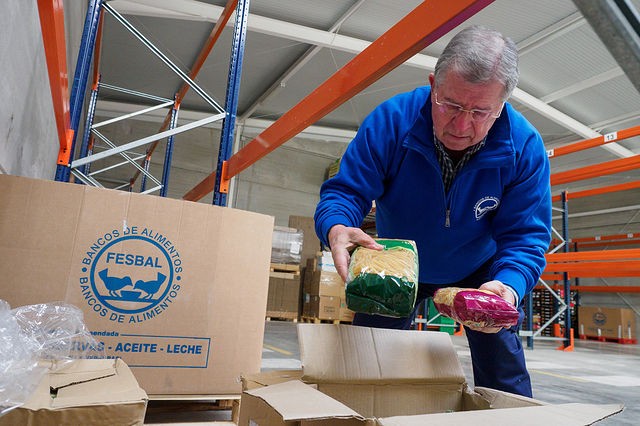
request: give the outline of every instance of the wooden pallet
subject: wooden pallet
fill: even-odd
[[[579,339],[588,340],[594,340],[602,342],[609,342],[623,344],[637,344],[637,339],[621,338],[613,338],[601,336],[579,335]]]
[[[308,323],[312,323],[319,324],[323,323],[336,324],[351,324],[351,321],[342,321],[338,319],[322,319],[314,317],[308,317],[304,316],[302,317],[301,318],[301,322]]]
[[[150,423],[164,423],[163,418],[172,414],[179,415],[189,421],[190,415],[196,418],[200,418],[208,412],[210,412],[207,417],[216,419],[216,421],[208,421],[208,424],[237,424],[238,420],[240,399],[240,395],[152,395],[149,396],[145,419],[145,424]]]
[[[298,312],[270,311],[266,311],[266,321],[291,321],[297,324],[298,320]]]
[[[299,274],[300,272],[300,265],[296,264],[295,264],[270,263],[270,268],[271,272],[282,272],[295,273]]]
[[[300,273],[298,272],[285,272],[275,271],[271,270],[269,274],[270,277],[276,278],[291,279],[295,279],[300,280]]]

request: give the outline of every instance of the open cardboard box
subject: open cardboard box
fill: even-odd
[[[51,369],[44,376],[30,398],[21,406],[10,411],[0,418],[0,425],[105,425],[143,425],[147,402],[147,394],[139,386],[135,378],[125,362],[120,359],[79,359],[62,365],[60,368]]]
[[[244,380],[245,390],[242,395],[239,426],[258,425],[262,426],[283,425],[422,425],[427,424],[450,425],[490,425],[503,424],[536,425],[544,424],[581,425],[590,424],[621,411],[622,405],[565,404],[553,405],[529,398],[481,387],[470,389],[448,333],[376,329],[346,325],[320,324],[298,324],[298,334],[303,372],[298,378],[293,372],[270,372],[260,377],[253,376]]]

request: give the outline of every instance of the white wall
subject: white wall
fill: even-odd
[[[5,0],[0,15],[0,61],[2,68],[0,75],[0,150],[0,165],[2,173],[49,179],[54,177],[59,144],[56,131],[37,7],[35,1],[15,0]]]

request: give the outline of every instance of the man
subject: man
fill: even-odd
[[[550,241],[551,217],[550,168],[543,142],[535,128],[507,102],[518,81],[517,52],[514,42],[495,31],[474,25],[458,33],[445,48],[429,78],[430,85],[394,97],[378,106],[365,120],[341,160],[339,173],[323,184],[315,215],[316,231],[321,240],[330,247],[338,273],[346,280],[350,251],[357,246],[380,249],[380,245],[358,228],[375,200],[377,233],[380,237],[415,240],[419,256],[419,280],[417,305],[439,288],[452,286],[490,290],[516,306],[532,290],[545,266],[544,255]],[[475,384],[527,396],[533,396],[518,330],[524,314],[520,307],[520,324],[509,329],[465,329],[472,357]],[[371,327],[409,329],[413,318],[395,318],[357,313],[352,324]]]

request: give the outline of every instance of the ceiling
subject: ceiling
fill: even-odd
[[[614,57],[612,47],[601,38],[572,0],[497,0],[462,24],[480,24],[494,28],[515,40],[520,52],[520,83],[509,101],[537,127],[549,149],[640,125],[640,93],[629,77],[629,70],[640,65],[632,54]],[[239,121],[256,134],[279,118],[419,4],[417,0],[251,0],[237,114]],[[107,3],[121,13],[160,50],[185,72],[189,71],[227,2],[223,0],[112,0]],[[305,132],[325,140],[348,142],[364,118],[376,105],[395,94],[425,84],[437,57],[454,33],[455,29],[354,96],[318,121]],[[171,99],[182,84],[181,79],[109,15],[105,14],[100,63],[102,82]],[[224,105],[232,40],[233,17],[194,81],[220,104]],[[562,157],[552,158],[552,173],[605,162],[640,154],[640,136],[631,138]],[[146,104],[139,97],[102,89],[98,113],[112,115],[130,112],[133,105]],[[567,188],[572,191],[639,180],[639,169],[554,187],[554,195]],[[204,113],[215,113],[209,105],[191,89],[181,104],[181,117],[201,118]],[[636,189],[619,196],[630,209],[640,210],[640,192]],[[627,0],[627,4],[639,10],[640,0]],[[638,41],[630,38],[627,45]]]

